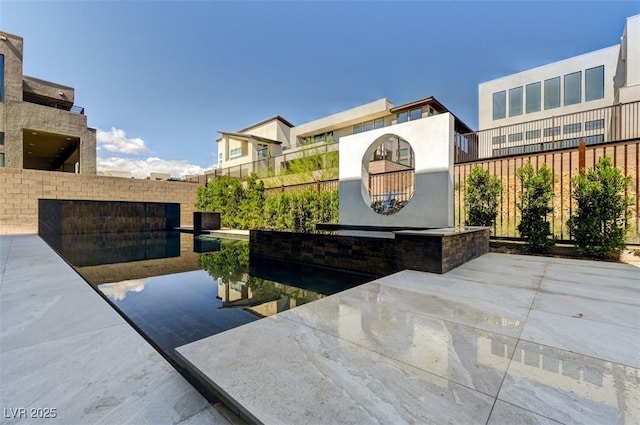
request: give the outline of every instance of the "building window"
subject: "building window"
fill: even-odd
[[[560,126],[557,126],[553,128],[545,128],[544,131],[544,137],[550,137],[558,135],[560,135]]]
[[[557,108],[560,106],[560,77],[556,77],[544,81],[544,108],[545,110]]]
[[[564,130],[564,134],[579,132],[581,131],[581,123],[576,123],[574,124],[570,124],[564,125],[563,132]]]
[[[523,134],[521,133],[516,133],[512,134],[509,134],[508,139],[509,142],[518,142],[523,140]]]
[[[526,139],[536,139],[540,137],[541,131],[539,130],[535,130],[531,131],[527,131],[526,134]]]
[[[0,132],[0,146],[4,146],[5,142],[5,136],[4,132]]]
[[[598,120],[594,120],[585,122],[585,131],[595,130],[604,128],[604,119],[600,119]]]
[[[374,128],[376,129],[385,127],[384,126],[384,120],[383,118],[379,118],[375,120],[374,121]]]
[[[372,121],[368,121],[363,124],[363,131],[369,131],[373,129],[374,127],[373,121],[371,120]]]
[[[234,158],[241,157],[242,155],[242,147],[238,147],[230,150],[230,158]]]
[[[585,101],[595,100],[604,98],[604,65],[592,68],[585,70]]]
[[[492,144],[504,144],[506,139],[504,135],[502,136],[496,136],[492,137]]]
[[[506,91],[500,91],[502,92],[497,92],[493,94],[493,120],[502,119],[506,117]]]
[[[4,102],[4,55],[0,53],[0,102]]]
[[[564,76],[564,105],[566,106],[580,103],[582,95],[581,92],[581,71],[579,71],[574,73],[568,74]]]
[[[3,168],[5,165],[5,155],[4,153],[0,153],[0,168]]]
[[[526,87],[526,113],[530,113],[537,112],[541,110],[541,85],[540,81],[535,83],[529,84]]]
[[[523,91],[522,86],[514,88],[509,90],[509,116],[511,117],[515,116],[522,115],[523,107]]]
[[[421,108],[418,108],[410,110],[409,115],[410,120],[414,120],[421,119],[422,117],[422,112]]]
[[[401,123],[409,121],[408,120],[408,112],[406,111],[402,111],[404,112],[399,112],[397,115],[397,123]]]
[[[362,124],[355,124],[353,128],[353,132],[354,134],[361,133],[362,131]]]

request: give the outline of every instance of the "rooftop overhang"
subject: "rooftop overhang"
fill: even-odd
[[[279,121],[291,128],[292,127],[294,127],[294,125],[279,115],[275,115],[273,116],[265,119],[261,121],[244,128],[238,131],[238,133],[244,133],[256,127],[263,125],[272,121]]]
[[[391,113],[393,113],[402,111],[412,109],[426,105],[431,106],[436,112],[441,113],[450,113],[454,116],[455,124],[455,131],[462,134],[470,133],[474,131],[462,121],[454,114],[434,97],[430,95],[430,97],[415,101],[389,109]]]
[[[248,142],[254,140],[262,143],[271,144],[275,144],[279,145],[283,143],[282,142],[275,140],[262,137],[250,134],[234,132],[222,131],[217,131],[224,136],[231,136],[238,139],[244,140]],[[215,141],[219,142],[223,138],[220,138]]]
[[[74,100],[75,92],[74,88],[56,83],[28,76],[23,76],[23,95],[31,96],[44,99],[47,99],[59,104],[64,104],[70,107],[74,104]]]

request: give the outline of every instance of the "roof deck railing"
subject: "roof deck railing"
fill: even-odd
[[[461,163],[485,159],[576,147],[583,141],[588,145],[622,141],[640,138],[640,102],[632,102],[575,113],[562,115],[463,134],[454,135],[455,151],[455,163]]]

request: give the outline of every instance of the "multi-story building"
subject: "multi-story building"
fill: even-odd
[[[218,166],[214,173],[245,176],[252,172],[260,174],[276,175],[281,173],[289,161],[293,160],[304,151],[316,146],[323,146],[330,150],[337,150],[337,143],[341,137],[364,132],[448,112],[451,112],[433,97],[423,99],[395,107],[388,99],[384,98],[299,125],[295,126],[280,116],[273,117],[235,132],[220,131],[221,136],[218,140]],[[389,140],[371,159],[379,162],[380,172],[389,171],[394,163],[410,167],[413,161],[409,154],[410,149],[399,141]],[[470,132],[471,128],[455,117],[455,131],[460,134]],[[279,161],[268,161],[273,158],[279,158]]]
[[[500,156],[562,148],[575,147],[583,139],[588,145],[638,137],[629,130],[638,128],[637,122],[640,111],[637,104],[640,100],[640,14],[627,19],[620,44],[587,53],[485,82],[479,84],[479,129],[477,142],[479,157]]]
[[[74,104],[74,89],[67,86],[23,75],[23,37],[0,31],[0,166],[18,168],[89,174],[96,174],[96,130],[87,126],[87,118],[82,108]]]

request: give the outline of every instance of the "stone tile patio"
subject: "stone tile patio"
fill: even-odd
[[[246,417],[265,424],[392,423],[477,424],[640,424],[640,269],[630,265],[577,260],[498,254],[487,254],[443,275],[404,271],[254,323],[180,347],[177,351],[227,397],[227,402]]]
[[[0,423],[5,424],[40,423],[63,424],[228,424],[225,418],[214,408],[69,266],[36,235],[0,236],[0,405],[3,409]],[[44,419],[32,417],[31,409],[56,409],[55,419]]]

